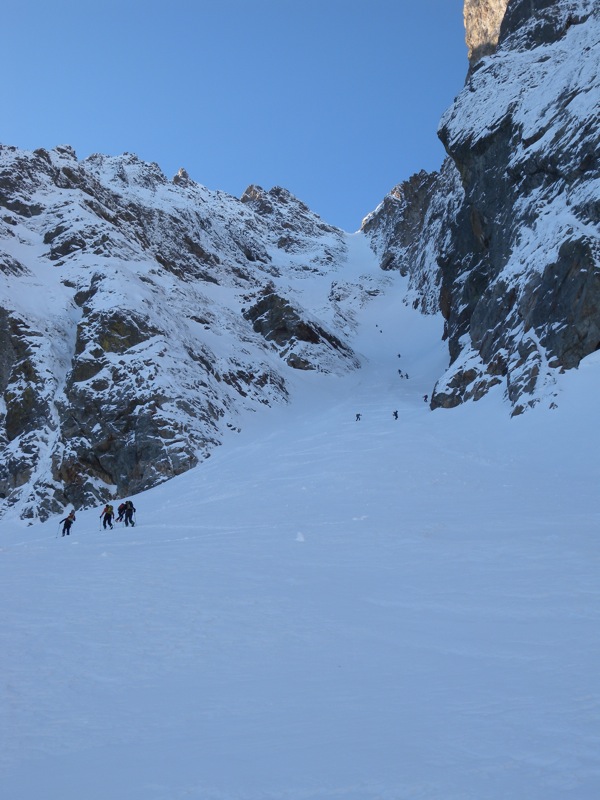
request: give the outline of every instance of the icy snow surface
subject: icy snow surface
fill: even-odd
[[[135,498],[137,527],[99,531],[99,509],[79,513],[70,538],[57,536],[58,519],[42,525],[4,524],[0,533],[0,714],[0,786],[5,800],[325,800],[566,800],[594,800],[600,796],[600,627],[597,398],[600,387],[600,353],[561,379],[555,410],[542,407],[511,421],[500,389],[480,402],[449,411],[430,412],[422,397],[445,365],[440,320],[398,305],[393,292],[377,296],[363,312],[354,344],[365,366],[345,377],[298,372],[290,404],[256,413],[200,467]]]

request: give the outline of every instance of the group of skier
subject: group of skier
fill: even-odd
[[[120,522],[124,522],[126,527],[133,527],[135,523],[134,515],[136,510],[131,499],[123,502],[118,506],[116,520],[115,518],[114,507],[110,504],[106,504],[100,516],[103,521],[103,525],[104,531],[108,527],[113,530],[113,521]],[[62,532],[62,536],[69,535],[72,524],[76,521],[76,516],[73,510],[63,519],[58,523],[63,525]]]
[[[118,514],[116,518],[116,522],[120,522],[124,521],[126,527],[132,526],[136,525],[133,516],[136,510],[131,500],[128,500],[123,502],[119,505],[117,510]],[[114,510],[112,504],[107,504],[104,508],[100,516],[103,521],[103,527],[105,530],[107,526],[113,529]]]
[[[393,418],[398,421],[398,411],[394,410],[392,413]],[[356,413],[356,421],[360,421],[362,417],[362,413]],[[423,399],[426,404],[427,403],[429,398],[427,394],[423,396]]]

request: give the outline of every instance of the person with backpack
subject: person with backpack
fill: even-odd
[[[66,535],[70,535],[70,529],[72,525],[76,518],[74,510],[72,510],[67,517],[62,520],[60,520],[59,524],[63,524],[62,534],[63,538]]]
[[[108,525],[112,531],[113,527],[113,523],[112,522],[114,514],[113,506],[109,504],[106,504],[99,518],[103,518],[103,527],[105,530]]]
[[[125,525],[127,528],[130,524],[132,527],[136,524],[133,519],[133,515],[136,510],[131,500],[127,500],[125,503],[125,511],[124,515]]]
[[[126,503],[122,502],[118,507],[117,511],[118,515],[116,519],[117,522],[122,522],[125,514],[126,508]]]

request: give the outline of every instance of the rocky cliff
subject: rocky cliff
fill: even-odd
[[[466,87],[441,121],[440,135],[460,174],[465,194],[443,257],[442,290],[452,366],[434,393],[433,405],[450,406],[481,393],[491,385],[504,380],[515,413],[545,397],[555,378],[555,370],[574,367],[600,344],[600,245],[599,226],[600,130],[598,78],[600,71],[600,9],[588,0],[549,2],[545,0],[512,0],[503,19],[497,52],[481,61],[470,74]]]
[[[397,270],[409,278],[409,289],[403,301],[411,304],[425,313],[431,314],[439,312],[442,275],[440,268],[440,256],[450,245],[450,231],[461,206],[464,195],[459,173],[451,159],[446,159],[439,172],[428,173],[423,171],[393,188],[380,205],[363,220],[362,230],[368,238],[383,270]]]
[[[515,414],[543,400],[551,403],[557,371],[575,367],[600,344],[600,8],[590,0],[510,0],[501,24],[496,48],[490,40],[491,53],[472,64],[465,87],[443,118],[438,132],[450,157],[440,174],[417,176],[394,190],[364,226],[385,266],[393,265],[410,272],[424,311],[438,306],[444,315],[451,365],[434,389],[431,408],[451,407],[470,399],[480,399],[492,386],[503,385]],[[465,19],[486,3],[465,3]]]

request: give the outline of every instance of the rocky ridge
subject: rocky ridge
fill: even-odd
[[[182,169],[170,182],[155,164],[144,163],[129,153],[119,157],[95,155],[80,162],[70,147],[30,152],[2,146],[0,156],[0,496],[4,510],[14,507],[25,517],[45,517],[70,505],[81,507],[141,491],[200,463],[222,439],[224,431],[238,428],[240,415],[259,407],[286,400],[289,369],[341,372],[359,367],[359,360],[345,339],[353,317],[329,298],[332,278],[324,278],[321,308],[303,306],[303,285],[340,271],[347,256],[347,235],[326,224],[286,190],[250,187],[240,200],[195,184]]]

